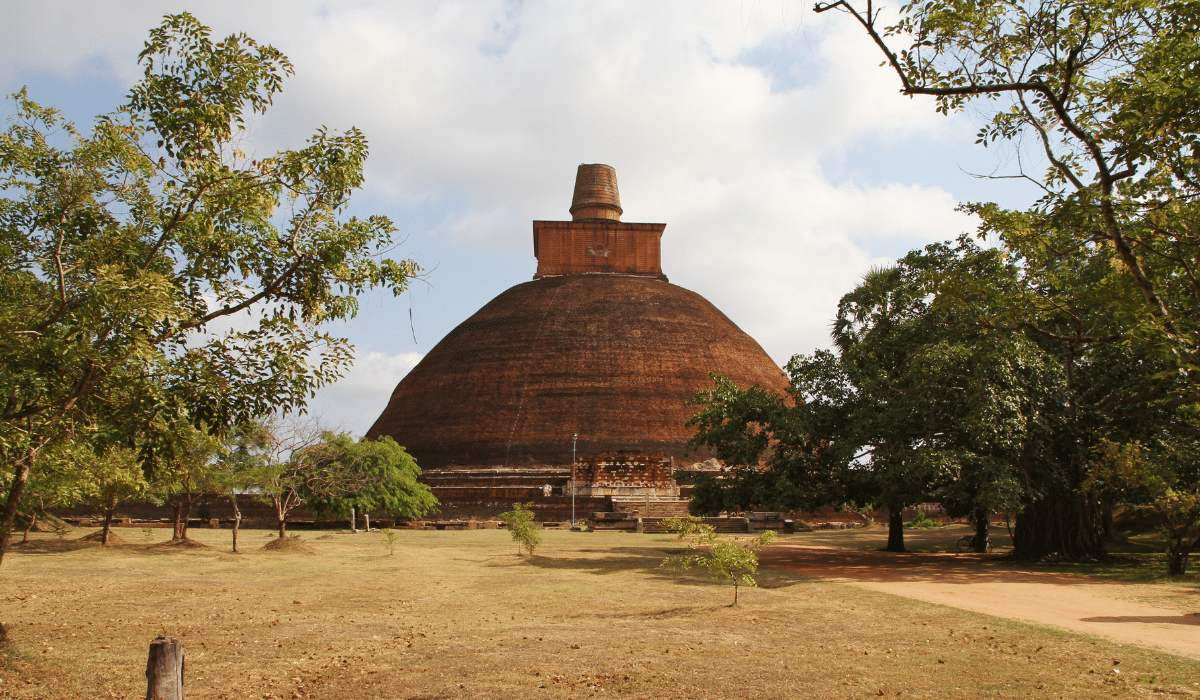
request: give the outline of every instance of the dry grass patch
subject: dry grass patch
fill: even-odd
[[[728,608],[732,592],[700,575],[675,575],[658,566],[680,546],[669,536],[547,531],[537,557],[518,557],[506,531],[429,532],[400,530],[392,557],[376,533],[320,537],[305,543],[316,555],[257,552],[273,535],[243,530],[244,555],[229,555],[229,531],[195,531],[192,535],[213,549],[167,549],[146,544],[58,551],[14,550],[0,571],[0,617],[8,636],[0,671],[0,698],[141,698],[146,690],[143,673],[148,643],[161,632],[181,637],[188,653],[189,698],[696,698],[1053,697],[1090,698],[1160,691],[1199,696],[1200,662],[763,569],[756,589],[743,590],[741,607]]]

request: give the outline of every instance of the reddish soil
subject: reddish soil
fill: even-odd
[[[1028,621],[1109,638],[1117,642],[1157,648],[1175,654],[1200,659],[1200,589],[1166,584],[1133,583],[1073,574],[1031,571],[1016,568],[999,555],[919,553],[898,554],[830,546],[784,543],[761,552],[762,565],[803,575],[1004,618]]]

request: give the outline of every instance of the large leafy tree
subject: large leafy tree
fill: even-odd
[[[160,460],[154,472],[151,487],[151,496],[164,501],[173,511],[173,541],[187,540],[188,525],[193,507],[212,495],[221,491],[232,476],[227,473],[235,463],[223,458],[228,449],[224,436],[211,434],[206,430],[188,424],[178,425],[168,457]]]
[[[1038,385],[1044,400],[1026,407],[1037,429],[1013,460],[1020,471],[1024,492],[1014,540],[1016,557],[1032,559],[1051,557],[1087,558],[1104,557],[1112,504],[1107,495],[1088,486],[1100,444],[1109,441],[1145,440],[1162,430],[1191,430],[1188,407],[1193,399],[1187,378],[1172,370],[1170,361],[1142,344],[1128,341],[1129,308],[1136,308],[1136,291],[1111,251],[1084,255],[1077,251],[1057,252],[1048,244],[1035,250],[1037,258],[1015,256],[1009,250],[997,249],[986,252],[995,263],[986,270],[947,269],[937,275],[938,304],[953,311],[963,324],[982,330],[992,338],[1021,337],[1047,367]],[[970,249],[970,243],[964,239],[959,249]]]
[[[696,397],[703,408],[691,422],[699,428],[694,442],[715,447],[719,457],[735,468],[731,480],[705,485],[755,503],[802,507],[852,500],[876,502],[890,509],[888,550],[904,551],[902,508],[921,501],[940,497],[971,513],[1015,506],[1020,490],[1014,464],[1029,437],[1031,421],[1045,378],[1037,349],[1018,337],[993,338],[978,328],[957,323],[953,311],[934,307],[935,272],[961,267],[977,269],[991,264],[991,254],[971,247],[966,255],[941,244],[907,256],[894,267],[875,270],[841,300],[833,331],[837,352],[794,357],[787,367],[793,385],[786,399],[755,388],[744,391],[718,378],[717,388]]]
[[[286,538],[286,527],[291,514],[303,505],[320,514],[342,514],[357,506],[365,512],[375,510],[415,519],[436,509],[439,504],[428,486],[417,481],[420,471],[414,459],[390,437],[371,441],[326,431],[315,420],[272,416],[244,430],[234,454],[249,467],[245,475],[258,497],[272,505],[276,515],[279,537]]]
[[[1186,0],[969,0],[924,0],[902,4],[895,24],[879,27],[880,8],[874,2],[818,2],[815,11],[844,10],[862,25],[899,78],[904,95],[935,95],[940,112],[962,109],[969,103],[989,117],[978,134],[983,145],[1000,140],[1038,144],[1033,155],[1046,165],[1045,173],[1013,173],[1039,182],[1046,194],[1022,219],[986,203],[969,205],[1016,255],[1034,254],[1052,236],[1060,254],[1066,246],[1086,254],[1109,250],[1138,293],[1137,335],[1172,357],[1180,370],[1194,374],[1200,342],[1200,289],[1194,267],[1198,247],[1196,198],[1200,191],[1200,7]]]
[[[1183,408],[1200,398],[1200,281],[1196,274],[1200,150],[1200,4],[1173,0],[969,0],[926,0],[901,4],[891,26],[881,25],[882,6],[872,1],[818,2],[816,11],[845,11],[863,27],[897,77],[904,95],[934,95],[941,113],[970,106],[984,117],[979,144],[1010,143],[1017,153],[1018,170],[1005,174],[1038,183],[1045,195],[1026,211],[1011,211],[987,202],[963,205],[981,218],[980,236],[998,242],[1011,272],[997,282],[955,279],[941,289],[965,308],[982,300],[981,325],[1025,332],[1061,364],[1066,412],[1052,442],[1020,462],[1033,496],[1018,523],[1016,551],[1027,557],[1103,555],[1104,495],[1088,492],[1089,472],[1097,467],[1097,452],[1109,439],[1130,446],[1158,439],[1155,430],[1194,434],[1193,414]]]
[[[373,286],[400,292],[418,268],[410,261],[385,260],[394,228],[385,217],[349,218],[343,214],[352,192],[361,185],[368,144],[361,132],[319,129],[303,148],[265,155],[240,151],[247,119],[266,110],[292,68],[285,55],[240,33],[219,40],[187,13],[168,16],[151,34],[139,59],[145,73],[117,112],[98,118],[89,133],[80,132],[54,109],[38,105],[23,91],[15,96],[0,142],[0,330],[0,480],[8,489],[0,511],[0,558],[6,549],[25,485],[48,449],[117,426],[129,433],[147,470],[171,447],[172,426],[185,421],[217,432],[273,411],[300,410],[316,388],[337,378],[353,358],[348,343],[323,331],[321,324],[355,315],[357,294]]]
[[[378,512],[414,519],[435,510],[439,504],[429,487],[417,480],[421,472],[414,458],[391,438],[386,436],[375,440],[355,439],[346,434],[326,434],[322,442],[297,457],[318,472],[343,474],[345,478],[341,489],[328,489],[309,495],[308,506],[314,513],[345,514],[352,509],[363,515]]]

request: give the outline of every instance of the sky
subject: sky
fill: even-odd
[[[340,382],[320,390],[310,409],[330,426],[362,435],[382,411],[395,385],[444,335],[505,289],[533,278],[532,220],[567,220],[577,164],[606,163],[616,168],[625,222],[666,223],[661,264],[671,282],[701,294],[755,339],[777,363],[828,345],[835,304],[873,266],[886,265],[909,250],[975,230],[975,221],[954,209],[962,201],[987,201],[1022,207],[1038,196],[1032,185],[980,176],[1014,172],[1013,153],[974,144],[981,114],[938,115],[930,98],[906,98],[867,35],[844,13],[813,14],[811,0],[516,1],[512,0],[288,2],[75,2],[0,0],[0,91],[7,95],[26,85],[33,100],[57,107],[80,126],[117,107],[140,74],[135,56],[165,13],[189,11],[221,37],[240,31],[283,51],[296,69],[266,116],[251,123],[242,147],[252,155],[299,147],[319,127],[362,129],[371,146],[364,189],[355,195],[350,214],[386,214],[399,228],[396,256],[415,259],[425,271],[403,296],[374,292],[363,297],[358,317],[327,329],[354,342],[357,363]]]

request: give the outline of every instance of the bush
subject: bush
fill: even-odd
[[[922,528],[941,527],[941,524],[929,518],[927,514],[922,511],[918,511],[916,516],[912,520],[905,523],[905,526],[911,528]]]
[[[524,504],[514,503],[510,511],[500,514],[500,519],[505,522],[514,541],[518,542],[518,554],[521,554],[522,545],[532,554],[541,541],[541,535],[534,523],[534,514],[532,510],[533,502]]]
[[[663,561],[661,566],[685,570],[694,566],[706,569],[712,578],[719,581],[730,581],[736,590],[732,606],[737,606],[739,586],[757,586],[752,576],[758,569],[757,550],[771,543],[777,535],[772,531],[767,531],[755,538],[718,538],[713,527],[703,522],[701,518],[689,516],[685,518],[667,518],[662,521],[663,529],[669,532],[676,532],[681,539],[689,538],[689,546],[695,553],[669,558]]]

